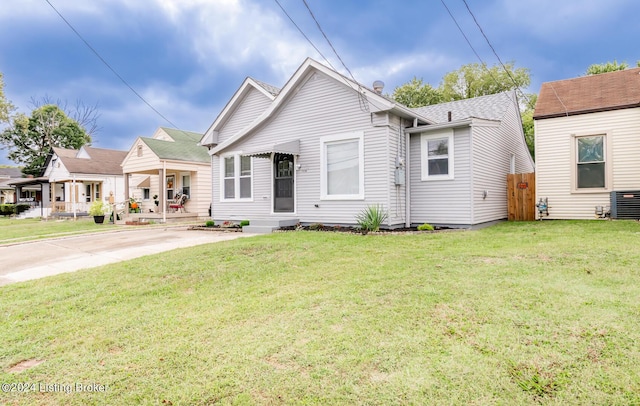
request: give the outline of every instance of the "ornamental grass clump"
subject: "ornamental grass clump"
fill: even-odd
[[[379,204],[369,206],[358,214],[356,217],[357,223],[363,232],[374,232],[379,231],[380,225],[389,217],[383,206]]]

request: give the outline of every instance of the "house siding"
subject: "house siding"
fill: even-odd
[[[472,141],[473,161],[472,171],[473,175],[473,215],[472,224],[478,224],[507,218],[508,214],[507,205],[507,176],[510,172],[511,166],[511,154],[515,156],[515,173],[528,173],[534,170],[524,139],[512,136],[519,133],[521,125],[515,105],[506,112],[499,126],[472,125],[473,135]],[[486,190],[486,197],[483,196]]]
[[[471,193],[471,158],[470,127],[454,128],[454,179],[425,181],[421,180],[421,167],[422,163],[421,150],[421,133],[411,134],[410,143],[411,220],[412,224],[428,223],[438,225],[468,225],[472,224],[471,206],[472,202]]]
[[[241,101],[239,105],[230,117],[222,126],[219,130],[218,139],[218,144],[223,142],[251,124],[260,114],[264,112],[271,103],[271,100],[264,94],[255,88],[251,88]]]
[[[142,140],[138,139],[134,144],[129,153],[123,162],[123,173],[127,173],[142,172],[151,168],[160,166],[160,161],[158,157]],[[142,148],[142,156],[138,156],[138,148],[141,144]]]
[[[595,206],[610,206],[610,191],[590,193],[572,193],[572,165],[571,150],[572,134],[598,134],[607,133],[610,138],[611,152],[609,165],[612,171],[611,191],[640,190],[640,159],[640,145],[638,141],[640,134],[640,108],[619,110],[538,120],[535,121],[536,145],[536,199],[548,198],[550,219],[594,219]]]
[[[370,204],[381,204],[389,210],[389,191],[390,167],[388,162],[392,147],[389,143],[389,127],[384,119],[382,125],[373,125],[382,118],[375,114],[373,118],[370,113],[361,109],[361,103],[355,91],[315,70],[301,83],[299,88],[278,112],[255,133],[251,134],[223,153],[240,152],[265,145],[300,140],[300,153],[295,162],[301,166],[295,173],[296,212],[290,215],[278,214],[279,217],[296,217],[303,223],[354,224],[356,215]],[[321,178],[320,138],[324,136],[345,134],[361,130],[364,135],[364,162],[361,168],[364,172],[364,200],[321,200],[320,182]],[[253,198],[251,202],[234,201],[226,202],[220,200],[220,156],[213,156],[214,185],[214,220],[238,220],[272,216],[272,163],[270,159],[253,158]]]

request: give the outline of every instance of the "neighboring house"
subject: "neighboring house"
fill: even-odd
[[[248,220],[267,229],[296,222],[353,225],[361,210],[380,203],[389,214],[384,226],[394,228],[424,223],[460,227],[466,227],[507,218],[506,176],[511,172],[532,172],[533,163],[526,147],[515,94],[507,93],[416,109],[410,109],[381,95],[381,90],[371,90],[308,58],[281,90],[247,78],[202,138],[201,144],[209,148],[213,173],[212,216],[216,222]]]
[[[615,200],[612,208],[612,192],[619,204],[620,198],[637,202],[631,218],[640,218],[640,162],[637,158],[640,154],[640,68],[626,70],[546,83],[542,84],[534,114],[536,163],[536,189],[537,199],[548,199],[549,219],[592,219],[611,208],[615,218],[617,209]]]
[[[125,194],[125,187],[121,164],[127,152],[115,150],[84,146],[77,150],[54,147],[45,164],[43,175],[48,181],[50,193],[50,203],[51,213],[86,213],[92,202],[101,199],[108,203],[110,195],[114,196],[115,201],[123,201]]]
[[[10,168],[0,168],[0,204],[11,203],[16,203],[15,192],[15,187],[8,184],[13,181],[19,178],[22,178],[23,175],[20,168],[8,167]]]
[[[211,200],[211,169],[209,156],[206,149],[198,144],[203,134],[162,127],[157,129],[153,137],[138,137],[122,163],[122,168],[126,183],[133,189],[130,196],[142,204],[142,213],[146,213],[145,218],[157,217],[164,219],[168,217],[208,217]],[[178,194],[189,196],[183,209],[188,213],[175,213],[170,207]],[[154,212],[154,217],[148,214]],[[157,199],[158,205],[154,204]]]

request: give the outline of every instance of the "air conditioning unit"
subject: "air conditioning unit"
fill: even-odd
[[[610,196],[611,212],[611,219],[640,219],[640,191],[613,191]]]

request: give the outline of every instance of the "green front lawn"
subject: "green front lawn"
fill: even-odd
[[[0,394],[0,404],[114,404],[201,405],[216,404],[490,404],[617,405],[640,404],[640,224],[633,221],[548,222],[507,223],[478,231],[407,235],[357,235],[315,232],[281,233],[183,249],[99,268],[0,288],[0,380],[10,392]],[[74,392],[76,383],[106,385],[105,393]],[[39,365],[19,373],[8,372],[20,360],[45,360]],[[35,384],[34,391],[16,393],[18,383]]]
[[[0,245],[3,244],[66,235],[78,234],[90,232],[113,230],[115,226],[108,223],[108,216],[105,220],[105,224],[95,224],[93,218],[82,218],[75,221],[73,219],[41,221],[40,219],[19,219],[0,217]]]

